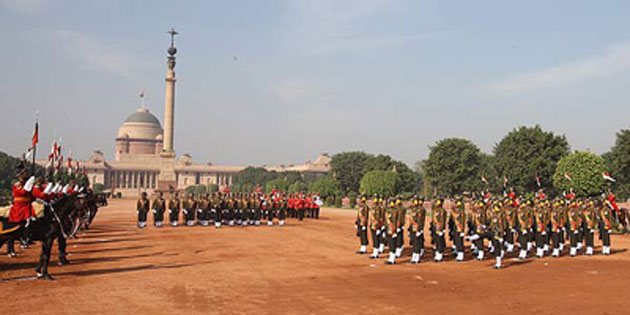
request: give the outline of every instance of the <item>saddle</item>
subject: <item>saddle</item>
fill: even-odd
[[[16,223],[8,222],[8,219],[4,218],[0,218],[0,227],[1,227],[0,231],[0,235],[11,233],[16,231],[21,228],[24,225],[16,221]],[[7,215],[8,217],[8,212]]]
[[[33,201],[32,206],[37,218],[43,218],[45,213],[45,205],[42,203],[38,202],[34,202]],[[7,205],[9,206],[0,207],[0,219],[4,218],[8,218],[12,205]]]

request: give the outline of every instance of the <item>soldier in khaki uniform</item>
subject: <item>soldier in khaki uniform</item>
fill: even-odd
[[[444,199],[439,198],[435,201],[435,205],[432,209],[433,236],[435,247],[436,247],[434,261],[436,262],[440,262],[443,260],[443,256],[446,245],[445,235],[446,233],[446,227],[447,213],[443,206]]]
[[[163,226],[164,214],[166,207],[166,202],[163,196],[162,192],[158,192],[158,194],[154,200],[153,199],[152,210],[154,218],[154,226],[159,228]]]
[[[522,260],[526,259],[528,253],[531,248],[531,242],[532,232],[531,228],[533,224],[532,205],[532,201],[528,199],[521,203],[517,211],[518,232],[518,241],[520,245],[519,259]]]
[[[570,256],[573,257],[577,254],[578,234],[581,233],[581,214],[582,214],[577,201],[572,199],[568,207],[568,212],[569,228],[568,233],[570,244]]]
[[[146,192],[142,192],[141,195],[140,199],[137,200],[137,205],[138,227],[140,228],[145,228],[146,226],[147,214],[149,211],[150,207]]]
[[[489,224],[488,228],[489,238],[493,241],[494,245],[495,252],[494,253],[496,261],[494,268],[498,269],[502,267],[502,259],[504,254],[503,245],[504,241],[503,237],[505,234],[505,227],[507,226],[506,219],[506,214],[502,208],[502,205],[500,201],[495,201],[492,206],[492,209],[488,218]]]
[[[426,210],[423,205],[425,199],[414,196],[411,201],[411,204],[409,214],[409,219],[410,225],[409,229],[411,242],[412,246],[412,258],[409,263],[415,264],[419,263],[424,253],[424,229],[426,214]]]
[[[544,256],[546,250],[548,235],[549,212],[551,205],[549,200],[545,200],[538,203],[537,207],[534,209],[535,223],[536,228],[535,232],[536,246],[536,257],[541,258]]]
[[[183,202],[182,203],[182,207],[185,220],[187,226],[191,227],[195,225],[195,214],[196,204],[194,200],[194,195],[191,193],[187,193],[184,198]]]
[[[459,197],[452,206],[449,215],[449,221],[452,222],[452,229],[451,233],[453,238],[454,246],[455,244],[456,261],[461,262],[464,260],[464,243],[465,231],[466,219],[465,206],[463,200]]]
[[[359,203],[357,211],[357,217],[356,221],[357,231],[360,241],[360,248],[357,254],[367,254],[368,239],[368,235],[369,211],[369,207],[367,203],[366,197],[362,195],[359,199]]]
[[[477,260],[484,260],[484,239],[487,235],[486,228],[487,230],[486,205],[483,200],[479,200],[479,201],[472,203],[472,212],[469,218],[470,223],[471,235],[468,239],[475,245],[476,257]]]
[[[169,219],[171,226],[175,227],[178,226],[179,214],[180,214],[181,204],[177,192],[173,194],[168,203],[168,207]]]
[[[611,240],[610,239],[610,233],[612,229],[613,216],[612,214],[613,210],[613,206],[609,200],[605,200],[605,205],[600,210],[599,216],[601,229],[601,237],[603,246],[602,249],[602,255],[610,255]]]
[[[586,248],[585,254],[589,256],[593,256],[594,238],[594,234],[597,227],[597,217],[598,211],[601,206],[601,202],[591,199],[586,202],[584,208],[581,210],[583,211],[582,216],[584,219],[584,236]]]
[[[397,244],[398,230],[397,226],[398,218],[398,212],[396,208],[396,200],[392,198],[387,203],[386,211],[385,216],[385,223],[387,227],[387,233],[389,252],[388,260],[385,262],[388,264],[395,264],[396,252],[395,254]]]
[[[560,240],[562,232],[563,225],[562,224],[562,220],[564,204],[563,200],[556,200],[553,204],[550,215],[550,231],[552,242],[553,251],[551,257],[559,257],[561,252],[560,249]]]
[[[401,197],[402,196],[397,196],[395,203],[395,209],[397,213],[396,216],[397,221],[396,222],[397,232],[396,245],[396,249],[395,253],[397,258],[400,258],[404,249],[404,239],[406,220],[406,214],[407,210]]]
[[[373,252],[370,258],[375,259],[379,258],[379,247],[381,243],[381,231],[382,227],[381,214],[381,205],[379,201],[378,195],[374,195],[371,206],[369,206],[369,227],[371,234],[372,238]],[[362,199],[368,199],[364,196],[361,196]]]

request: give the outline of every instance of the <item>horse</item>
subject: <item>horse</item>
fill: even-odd
[[[44,217],[30,222],[26,224],[22,223],[16,224],[13,227],[5,228],[5,234],[0,234],[0,247],[7,241],[19,239],[24,235],[25,228],[28,232],[27,236],[32,240],[42,241],[42,247],[38,265],[36,269],[38,279],[49,280],[55,280],[48,272],[48,267],[52,248],[55,238],[60,236],[67,237],[74,227],[72,220],[73,214],[85,207],[85,200],[76,195],[67,195],[45,206],[44,213]],[[7,219],[1,219],[5,227],[13,225],[7,222]]]
[[[622,232],[624,233],[628,233],[628,227],[630,219],[630,217],[629,212],[627,208],[620,208],[617,214],[617,219],[619,223],[623,228]]]

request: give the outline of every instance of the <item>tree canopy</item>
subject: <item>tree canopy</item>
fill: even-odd
[[[400,177],[396,172],[383,170],[373,170],[366,173],[360,181],[360,193],[370,196],[374,194],[380,194],[384,196],[394,196],[400,192],[402,184]]]
[[[565,136],[559,136],[552,133],[543,131],[539,125],[532,127],[522,126],[514,129],[505,136],[494,148],[494,164],[496,172],[502,182],[504,175],[508,180],[508,185],[514,187],[519,191],[533,191],[537,189],[536,176],[540,178],[542,187],[549,188],[553,188],[552,176],[554,175],[558,161],[563,157],[569,154],[569,145]]]
[[[614,145],[611,150],[603,155],[606,165],[611,175],[618,181],[613,185],[618,195],[622,199],[630,198],[630,129],[623,129],[616,133],[616,140]]]
[[[606,168],[602,157],[587,151],[577,151],[562,158],[558,163],[557,168],[553,177],[554,187],[560,192],[568,192],[572,187],[578,196],[595,196],[600,194],[605,191],[606,183],[602,175]],[[565,173],[568,173],[572,180],[565,177]]]
[[[474,144],[468,140],[459,138],[448,138],[438,141],[435,145],[430,147],[429,157],[423,163],[426,176],[424,179],[429,181],[431,185],[437,188],[439,194],[445,194],[451,196],[467,191],[473,191],[480,188],[480,171],[482,160],[482,154],[479,148]]]

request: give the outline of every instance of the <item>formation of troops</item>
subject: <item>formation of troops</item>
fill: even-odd
[[[301,221],[306,217],[318,219],[322,202],[317,194],[281,194],[274,190],[271,194],[255,193],[240,193],[220,192],[209,194],[182,193],[181,199],[179,193],[175,192],[171,194],[172,198],[165,199],[162,192],[158,192],[155,198],[150,202],[146,193],[142,194],[136,205],[138,225],[139,229],[146,227],[149,214],[152,213],[154,226],[159,228],[163,226],[166,219],[173,227],[180,225],[180,217],[183,226],[209,226],[214,225],[217,229],[224,225],[231,226],[259,226],[263,224],[270,226],[277,225],[284,226],[287,218],[294,218]]]
[[[602,245],[602,254],[609,255],[611,248],[610,234],[614,224],[615,212],[619,210],[612,193],[601,198],[579,198],[572,192],[560,198],[548,199],[541,190],[532,198],[519,197],[512,191],[503,198],[494,198],[488,193],[478,198],[454,198],[446,207],[444,198],[433,199],[429,212],[422,197],[415,196],[408,200],[399,197],[387,198],[375,194],[370,201],[366,195],[360,197],[356,220],[357,234],[360,240],[359,254],[367,254],[371,238],[372,250],[370,258],[376,259],[388,249],[387,264],[393,264],[402,256],[405,245],[405,234],[407,234],[412,251],[410,263],[417,264],[424,255],[425,241],[429,236],[435,262],[442,262],[448,250],[458,262],[464,261],[466,245],[470,243],[470,250],[475,260],[483,260],[486,251],[496,258],[495,268],[501,268],[504,257],[509,253],[518,252],[518,259],[523,260],[534,254],[538,259],[547,256],[558,257],[564,254],[568,244],[568,255],[573,257],[579,253],[594,255],[595,235],[599,235]],[[447,248],[447,239],[453,244]]]

